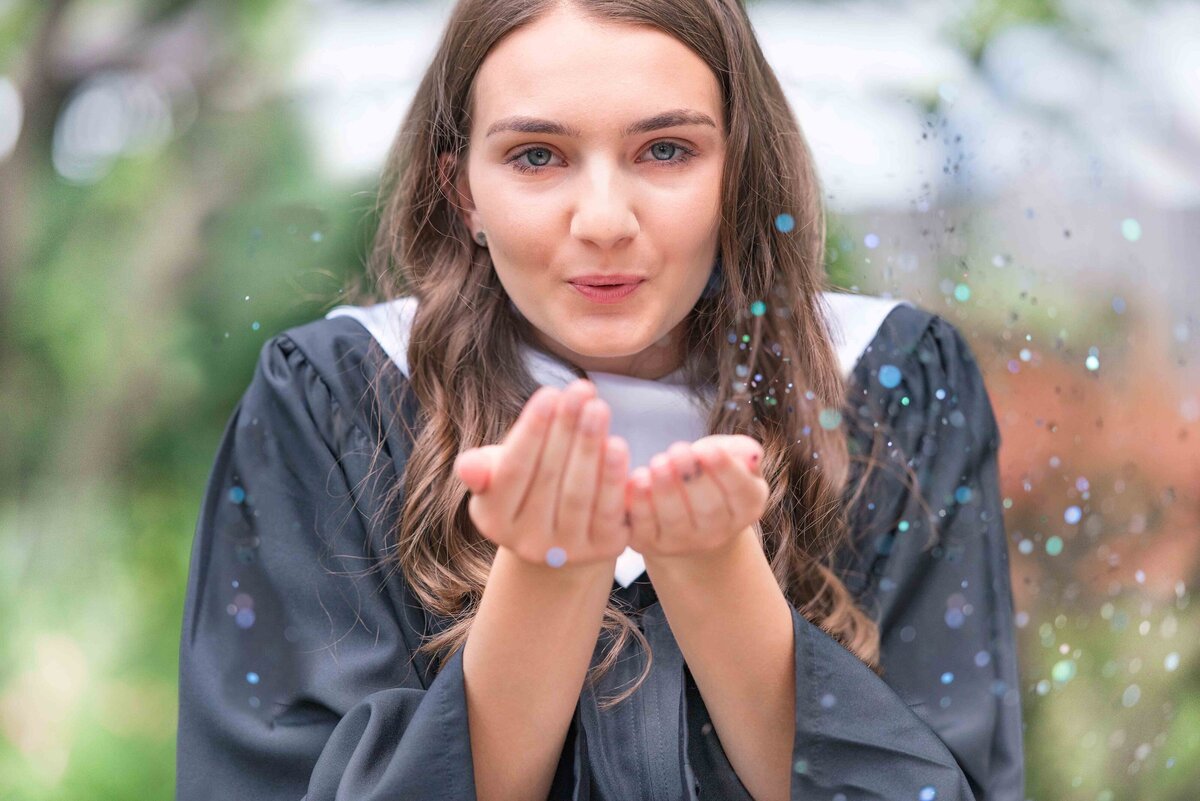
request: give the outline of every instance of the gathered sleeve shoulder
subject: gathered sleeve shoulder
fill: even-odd
[[[384,442],[382,460],[371,459],[381,444],[359,402],[366,371],[367,334],[356,322],[344,320],[314,322],[275,336],[264,345],[251,381],[228,421],[205,489],[192,547],[181,640],[176,792],[179,799],[240,798],[321,801],[336,799],[471,798],[474,790],[460,650],[437,674],[416,649],[430,622],[397,569],[379,564],[392,516],[379,506],[383,488],[397,479],[406,456]]]
[[[904,304],[892,311],[851,375],[846,417],[851,453],[868,454],[878,425],[886,447],[874,457],[883,460],[850,510],[852,541],[838,553],[834,565],[854,597],[881,627],[881,676],[792,606],[795,670],[795,719],[790,796],[794,801],[817,798],[839,801],[1024,801],[1024,775],[1011,590],[996,463],[999,435],[980,371],[960,333],[943,318]],[[723,752],[695,683],[685,669],[686,744],[694,798],[750,799]],[[864,478],[863,463],[855,461],[848,493]],[[916,471],[919,486],[904,482],[905,466]]]
[[[1024,795],[1022,724],[1010,570],[998,471],[999,429],[979,365],[960,331],[943,317],[903,305],[891,314],[854,372],[850,393],[857,421],[881,421],[883,467],[874,472],[852,514],[858,547],[843,560],[848,586],[880,625],[882,681],[951,753],[978,801],[1022,801]],[[852,433],[852,446],[866,453],[870,440]]]

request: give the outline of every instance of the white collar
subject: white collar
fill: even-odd
[[[676,441],[690,442],[706,436],[704,400],[694,398],[683,383],[681,369],[656,381],[609,373],[589,372],[588,377],[596,386],[598,395],[611,406],[610,434],[623,437],[630,446],[630,469],[648,464],[651,457]],[[905,300],[832,292],[822,292],[829,330],[844,377],[848,377],[888,314],[899,304],[913,305]],[[418,303],[416,297],[406,296],[368,306],[339,305],[326,313],[325,318],[350,316],[366,328],[405,375],[409,375],[407,353],[409,333]],[[577,377],[564,363],[523,343],[522,351],[532,375],[540,384],[564,387]],[[626,587],[645,570],[641,554],[628,547],[616,561],[615,580]]]

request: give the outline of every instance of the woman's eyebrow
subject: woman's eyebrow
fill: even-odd
[[[527,116],[512,116],[497,121],[488,128],[485,138],[504,131],[512,131],[520,133],[553,135],[579,138],[583,134],[577,128],[553,121]],[[648,118],[632,123],[623,132],[623,136],[627,137],[666,128],[687,125],[707,125],[715,128],[716,124],[708,114],[688,109],[677,109],[660,113]]]

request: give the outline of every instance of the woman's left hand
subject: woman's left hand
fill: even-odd
[[[629,546],[646,557],[683,556],[717,549],[729,543],[744,530],[758,522],[765,510],[770,488],[761,473],[762,444],[746,435],[711,435],[691,443],[677,442],[651,459],[648,466],[636,468],[626,481],[626,507],[631,533]]]

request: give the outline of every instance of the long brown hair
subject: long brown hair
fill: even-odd
[[[851,407],[819,297],[829,286],[824,267],[825,212],[811,154],[775,75],[760,50],[741,0],[569,0],[599,22],[651,25],[681,40],[704,60],[720,82],[724,105],[726,145],[719,249],[724,279],[718,293],[700,299],[686,323],[687,378],[693,391],[716,386],[706,423],[709,434],[746,434],[764,443],[763,474],[772,489],[760,526],[765,554],[789,603],[879,673],[879,631],[832,569],[834,553],[851,542],[847,512],[867,484],[864,478],[847,498],[851,456],[845,429],[854,415],[836,416]],[[559,6],[563,0],[459,0],[389,154],[379,193],[379,225],[366,267],[375,295],[353,286],[341,302],[365,302],[411,295],[419,300],[407,353],[410,372],[407,387],[419,405],[414,441],[401,481],[391,488],[385,506],[396,504],[395,546],[387,556],[428,611],[451,621],[418,649],[446,660],[465,643],[497,547],[476,530],[467,512],[468,491],[452,470],[460,451],[501,441],[538,385],[520,357],[526,322],[513,310],[484,249],[476,245],[452,202],[438,156],[451,153],[455,165],[467,149],[473,80],[491,47],[510,32]],[[632,636],[650,653],[644,636],[615,597],[605,611],[601,629],[614,637],[591,682],[610,669]],[[651,669],[648,663],[638,683],[610,701],[615,705],[635,691]],[[794,230],[775,223],[784,212],[794,219]],[[385,404],[398,415],[400,400]]]

